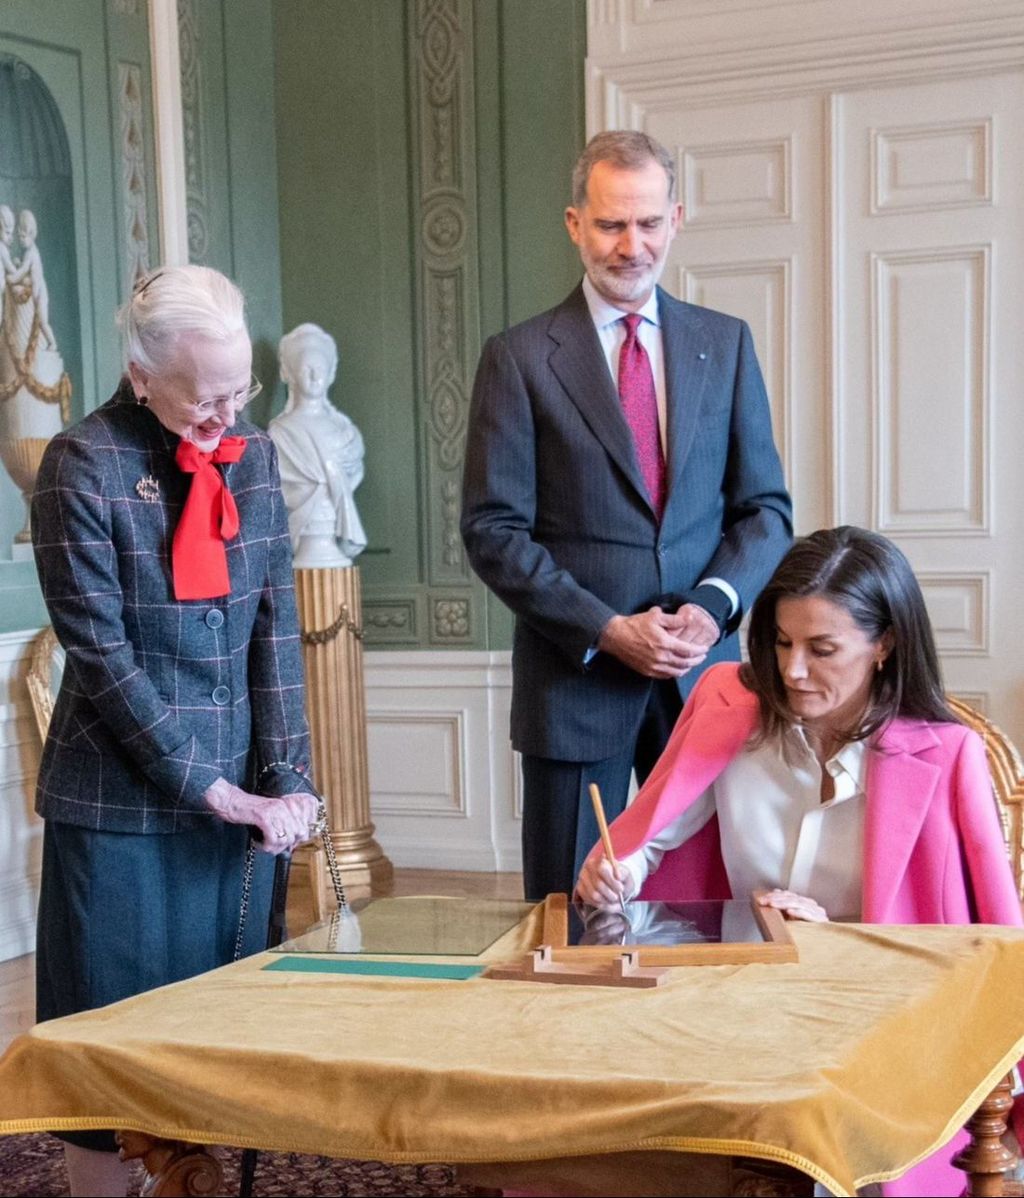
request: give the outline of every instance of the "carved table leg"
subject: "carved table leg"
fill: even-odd
[[[1011,1082],[1008,1076],[999,1083],[965,1126],[971,1137],[970,1143],[954,1157],[952,1163],[967,1173],[967,1193],[975,1198],[987,1198],[1004,1195],[1004,1173],[1016,1163],[1014,1155],[1000,1140],[1006,1129],[1006,1116],[1013,1104],[1010,1096]]]
[[[202,1145],[163,1139],[135,1131],[122,1131],[117,1133],[121,1160],[141,1159],[147,1174],[139,1198],[190,1198],[218,1194],[222,1187],[222,1169],[219,1161]]]
[[[751,1158],[732,1157],[731,1162],[731,1198],[812,1198],[814,1191],[814,1183],[812,1179],[794,1168],[780,1163]]]

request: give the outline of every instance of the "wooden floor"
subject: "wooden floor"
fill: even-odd
[[[517,873],[448,872],[417,869],[395,870],[394,884],[389,893],[398,896],[425,894],[502,899],[522,899],[522,876]],[[0,1054],[4,1051],[11,1040],[34,1024],[34,956],[30,954],[0,963]],[[309,923],[308,891],[299,876],[289,894],[289,925],[293,930]]]

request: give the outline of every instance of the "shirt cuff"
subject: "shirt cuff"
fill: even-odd
[[[734,610],[730,597],[724,589],[712,582],[704,581],[681,596],[683,604],[692,603],[704,610],[716,623],[720,636],[725,633],[730,624]]]
[[[722,578],[713,576],[700,579],[698,587],[707,585],[716,587],[728,597],[730,604],[730,609],[728,613],[728,619],[732,618],[738,610],[740,605],[739,595],[733,586]]]
[[[646,878],[647,873],[643,850],[640,851],[626,858],[620,858],[618,863],[626,869],[630,877],[632,885],[626,897],[626,901],[630,901],[638,896]]]

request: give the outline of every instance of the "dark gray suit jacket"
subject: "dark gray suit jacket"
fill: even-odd
[[[705,664],[739,657],[735,628],[791,542],[791,508],[772,434],[767,398],[748,327],[735,318],[675,300],[659,288],[667,390],[667,502],[660,527],[649,502],[626,420],[580,286],[560,306],[488,339],[478,368],[470,415],[463,494],[462,532],[473,569],[517,615],[513,657],[512,737],[515,748],[530,755],[576,761],[599,760],[620,752],[638,728],[652,683],[603,652],[584,665],[587,653],[612,615],[641,612],[666,596],[681,596],[708,575],[726,579],[740,595],[741,608]],[[685,697],[701,672],[692,671],[679,682]]]
[[[124,384],[109,402],[50,441],[42,460],[32,507],[33,542],[44,597],[56,633],[68,656],[40,767],[36,810],[46,818],[108,831],[164,833],[199,826],[213,817],[203,802],[203,794],[218,775],[251,787],[258,767],[281,760],[306,767],[309,759],[300,644],[286,519],[273,445],[265,432],[242,421],[232,431],[248,441],[241,461],[221,467],[239,508],[240,533],[226,545],[232,592],[223,598],[180,602],[173,597],[170,566],[171,540],[192,479],[174,464],[178,437],[165,429]],[[275,794],[303,788],[301,779],[278,770]]]

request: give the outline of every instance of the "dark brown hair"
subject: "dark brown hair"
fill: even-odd
[[[883,536],[852,526],[820,530],[794,542],[752,608],[747,642],[749,662],[741,668],[741,681],[758,696],[761,719],[757,742],[779,735],[793,720],[776,660],[776,608],[779,600],[814,596],[824,598],[843,608],[873,643],[891,629],[893,644],[881,670],[873,676],[871,697],[859,727],[845,731],[846,740],[866,739],[898,716],[940,722],[957,722],[945,699],[933,634],[920,587],[904,554]]]

